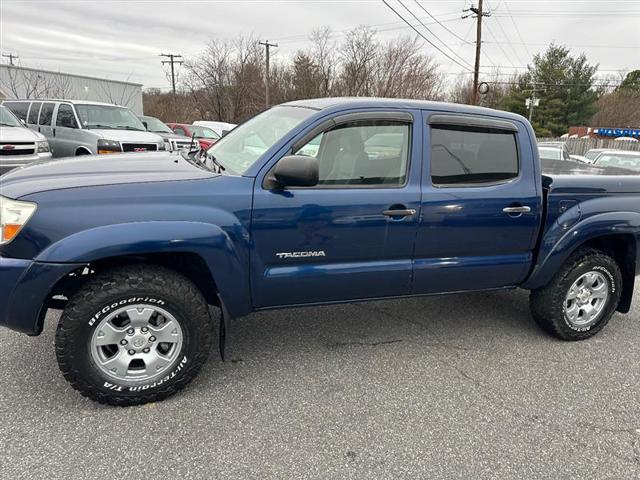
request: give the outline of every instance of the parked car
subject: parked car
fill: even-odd
[[[168,123],[167,125],[177,134],[186,136],[197,139],[202,149],[207,149],[211,146],[222,137],[212,130],[206,127],[194,125],[175,123]]]
[[[154,117],[148,116],[138,116],[147,131],[154,133],[162,137],[165,143],[165,149],[171,151],[176,151],[182,149],[190,149],[192,146],[192,142],[191,138],[184,135],[180,135],[175,133],[165,124],[160,120]]]
[[[567,161],[571,160],[570,156],[567,150],[561,147],[555,146],[546,146],[542,144],[538,144],[538,150],[540,158],[546,160]]]
[[[51,155],[48,143],[44,136],[27,128],[9,109],[0,104],[0,175],[1,175],[17,167],[21,167],[38,160],[50,159]]]
[[[636,171],[640,171],[640,151],[611,150],[607,150],[598,155],[594,162],[594,165],[600,167],[613,167],[624,168]]]
[[[111,104],[77,100],[7,100],[2,103],[19,116],[22,115],[28,127],[44,135],[48,141],[53,157],[60,157],[95,154],[111,154],[119,152],[135,152],[165,150],[164,140],[160,136],[146,131],[140,120],[128,108]]]
[[[565,142],[555,141],[547,141],[545,142],[538,142],[538,146],[541,147],[553,147],[562,149],[564,151],[564,155],[565,159],[569,156],[570,156],[570,153],[568,148]]]
[[[220,348],[223,355],[229,321],[259,310],[457,292],[520,288],[529,290],[533,318],[545,331],[563,340],[585,340],[603,329],[614,313],[630,311],[636,275],[640,267],[640,178],[623,169],[620,175],[595,175],[595,168],[574,162],[552,162],[553,174],[542,174],[533,128],[524,117],[507,112],[458,104],[396,99],[327,98],[292,102],[272,108],[243,123],[205,152],[114,156],[109,162],[71,159],[29,166],[1,177],[0,325],[31,335],[40,335],[48,308],[63,308],[54,343],[60,369],[72,386],[90,399],[114,405],[133,405],[163,399],[187,385],[204,364],[213,342],[212,306],[220,308]],[[304,148],[320,136],[319,149]]]
[[[201,126],[209,128],[215,132],[221,137],[230,131],[238,125],[225,122],[213,121],[194,121],[193,125]]]

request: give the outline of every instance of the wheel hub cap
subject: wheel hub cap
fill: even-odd
[[[565,318],[570,326],[582,328],[592,325],[598,321],[609,299],[609,280],[601,272],[595,271],[591,271],[580,276],[573,284],[570,288],[565,299],[564,308]]]
[[[100,321],[94,332],[90,341],[91,355],[98,369],[108,376],[124,381],[145,382],[165,374],[175,365],[183,345],[183,332],[178,320],[169,312],[154,305],[130,305],[112,311]]]

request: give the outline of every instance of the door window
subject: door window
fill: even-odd
[[[43,103],[40,113],[39,120],[39,125],[44,126],[51,126],[55,104],[51,103]]]
[[[68,104],[60,104],[57,111],[56,120],[56,126],[61,127],[73,128],[77,128],[77,124],[74,112],[72,107]]]
[[[38,122],[38,117],[41,105],[41,102],[33,102],[29,111],[27,123],[29,124],[36,125]]]
[[[519,173],[519,161],[515,133],[511,131],[482,127],[467,127],[445,125],[431,127],[431,177],[433,185],[442,187],[455,186],[476,186],[484,184],[493,184],[505,182],[517,177]]]
[[[326,186],[356,187],[361,186],[400,186],[405,184],[407,174],[408,156],[410,136],[410,124],[389,120],[359,121],[347,123],[322,133],[300,148],[295,154],[312,156],[318,159],[319,167],[319,186]]]
[[[29,109],[30,102],[4,102],[4,106],[8,107],[20,120],[26,121],[28,109]]]
[[[185,131],[182,127],[174,127],[173,129],[174,133],[178,134],[179,135],[188,136]]]

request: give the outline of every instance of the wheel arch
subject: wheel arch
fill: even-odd
[[[91,275],[119,266],[129,264],[150,264],[161,265],[184,275],[196,285],[209,304],[220,306],[222,302],[231,318],[248,314],[251,305],[249,291],[248,263],[238,251],[229,236],[218,226],[204,223],[203,222],[143,222],[112,225],[79,232],[55,243],[42,252],[35,261],[45,263],[73,263],[83,265],[56,283],[49,293],[50,306],[60,307],[56,302],[56,297],[61,295],[67,298],[80,288]]]
[[[76,156],[83,155],[92,155],[93,153],[87,147],[81,146],[77,148],[76,147],[75,154]]]
[[[623,289],[618,311],[626,313],[630,310],[635,282],[635,276],[639,271],[638,256],[640,237],[640,214],[633,212],[620,212],[596,215],[583,220],[569,229],[564,230],[557,224],[548,232],[542,240],[537,262],[531,274],[522,287],[531,290],[535,290],[548,284],[567,259],[576,251],[581,248],[588,247],[594,248],[605,253],[613,258],[619,266],[623,275]]]

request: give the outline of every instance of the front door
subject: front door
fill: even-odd
[[[55,118],[55,125],[53,130],[54,136],[53,144],[56,151],[56,156],[75,156],[78,143],[78,122],[73,108],[71,104],[61,103],[58,106]]]
[[[260,175],[256,180],[252,221],[252,294],[255,307],[263,307],[370,298],[408,294],[411,289],[412,257],[419,212],[421,160],[420,112],[394,112],[363,112],[335,117],[329,127],[300,146],[292,154],[315,156],[318,160],[320,172],[318,185],[314,187],[269,190],[264,187]]]
[[[538,229],[541,222],[541,177],[537,170],[528,130],[520,121],[494,120],[484,116],[430,114],[425,113],[425,171],[423,175],[422,216],[417,236],[414,269],[414,294],[464,291],[514,286],[523,281],[531,267]]]
[[[53,121],[54,112],[56,104],[48,102],[43,102],[39,115],[38,126],[38,130],[48,139],[53,156],[58,156],[55,147],[55,143]]]

